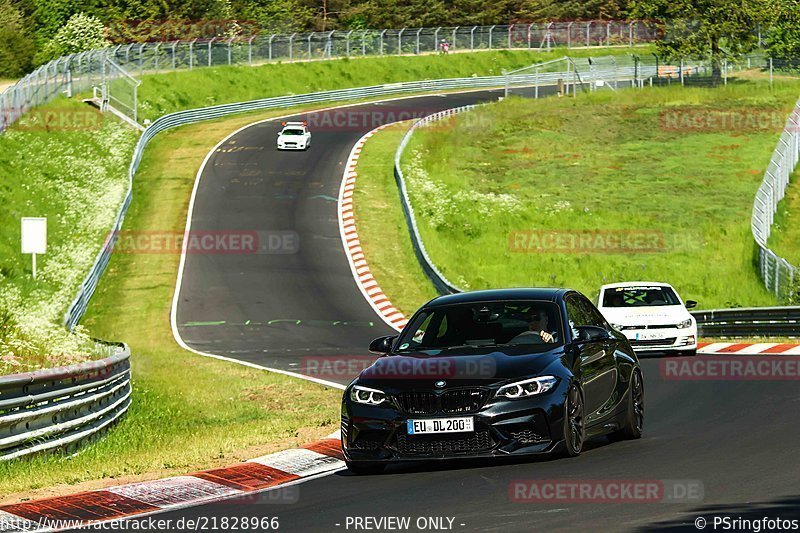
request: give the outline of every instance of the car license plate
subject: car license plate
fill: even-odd
[[[658,333],[653,332],[649,333],[635,333],[635,340],[654,340],[663,338],[663,333]]]
[[[407,420],[407,431],[409,435],[420,434],[447,433],[464,432],[474,432],[474,424],[473,417],[459,417],[457,418],[423,419]]]

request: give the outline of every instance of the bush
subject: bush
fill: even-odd
[[[79,13],[72,16],[67,22],[46,45],[41,58],[43,62],[67,55],[105,47],[111,44],[105,37],[105,30],[103,24],[98,18],[83,13]]]

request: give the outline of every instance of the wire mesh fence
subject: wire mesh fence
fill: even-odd
[[[506,25],[335,31],[286,34],[260,34],[219,38],[134,43],[70,55],[46,63],[0,94],[0,133],[26,112],[62,94],[70,95],[99,87],[104,77],[113,76],[108,67],[108,60],[133,77],[155,72],[225,65],[253,65],[281,61],[307,61],[347,57],[438,53],[498,49],[543,49],[640,44],[655,41],[659,32],[653,25],[640,21],[581,21],[550,23],[522,23]]]

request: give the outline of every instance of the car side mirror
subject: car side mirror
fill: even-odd
[[[369,351],[374,354],[381,355],[386,355],[391,351],[391,347],[397,337],[398,336],[384,336],[373,340],[369,346]]]
[[[575,341],[580,343],[602,341],[610,338],[611,336],[607,330],[601,327],[595,326],[577,326],[577,331],[578,335]]]
[[[692,309],[696,307],[697,307],[698,304],[699,303],[693,300],[687,300],[685,303],[685,307],[688,309]]]

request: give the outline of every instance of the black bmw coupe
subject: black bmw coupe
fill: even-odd
[[[524,288],[468,292],[434,298],[415,313],[399,336],[381,337],[371,342],[370,351],[382,355],[344,390],[342,409],[342,447],[348,468],[355,472],[376,472],[392,462],[402,461],[541,454],[579,455],[587,438],[605,434],[614,439],[641,438],[644,413],[644,384],[638,360],[626,337],[612,328],[588,298],[573,290]]]

